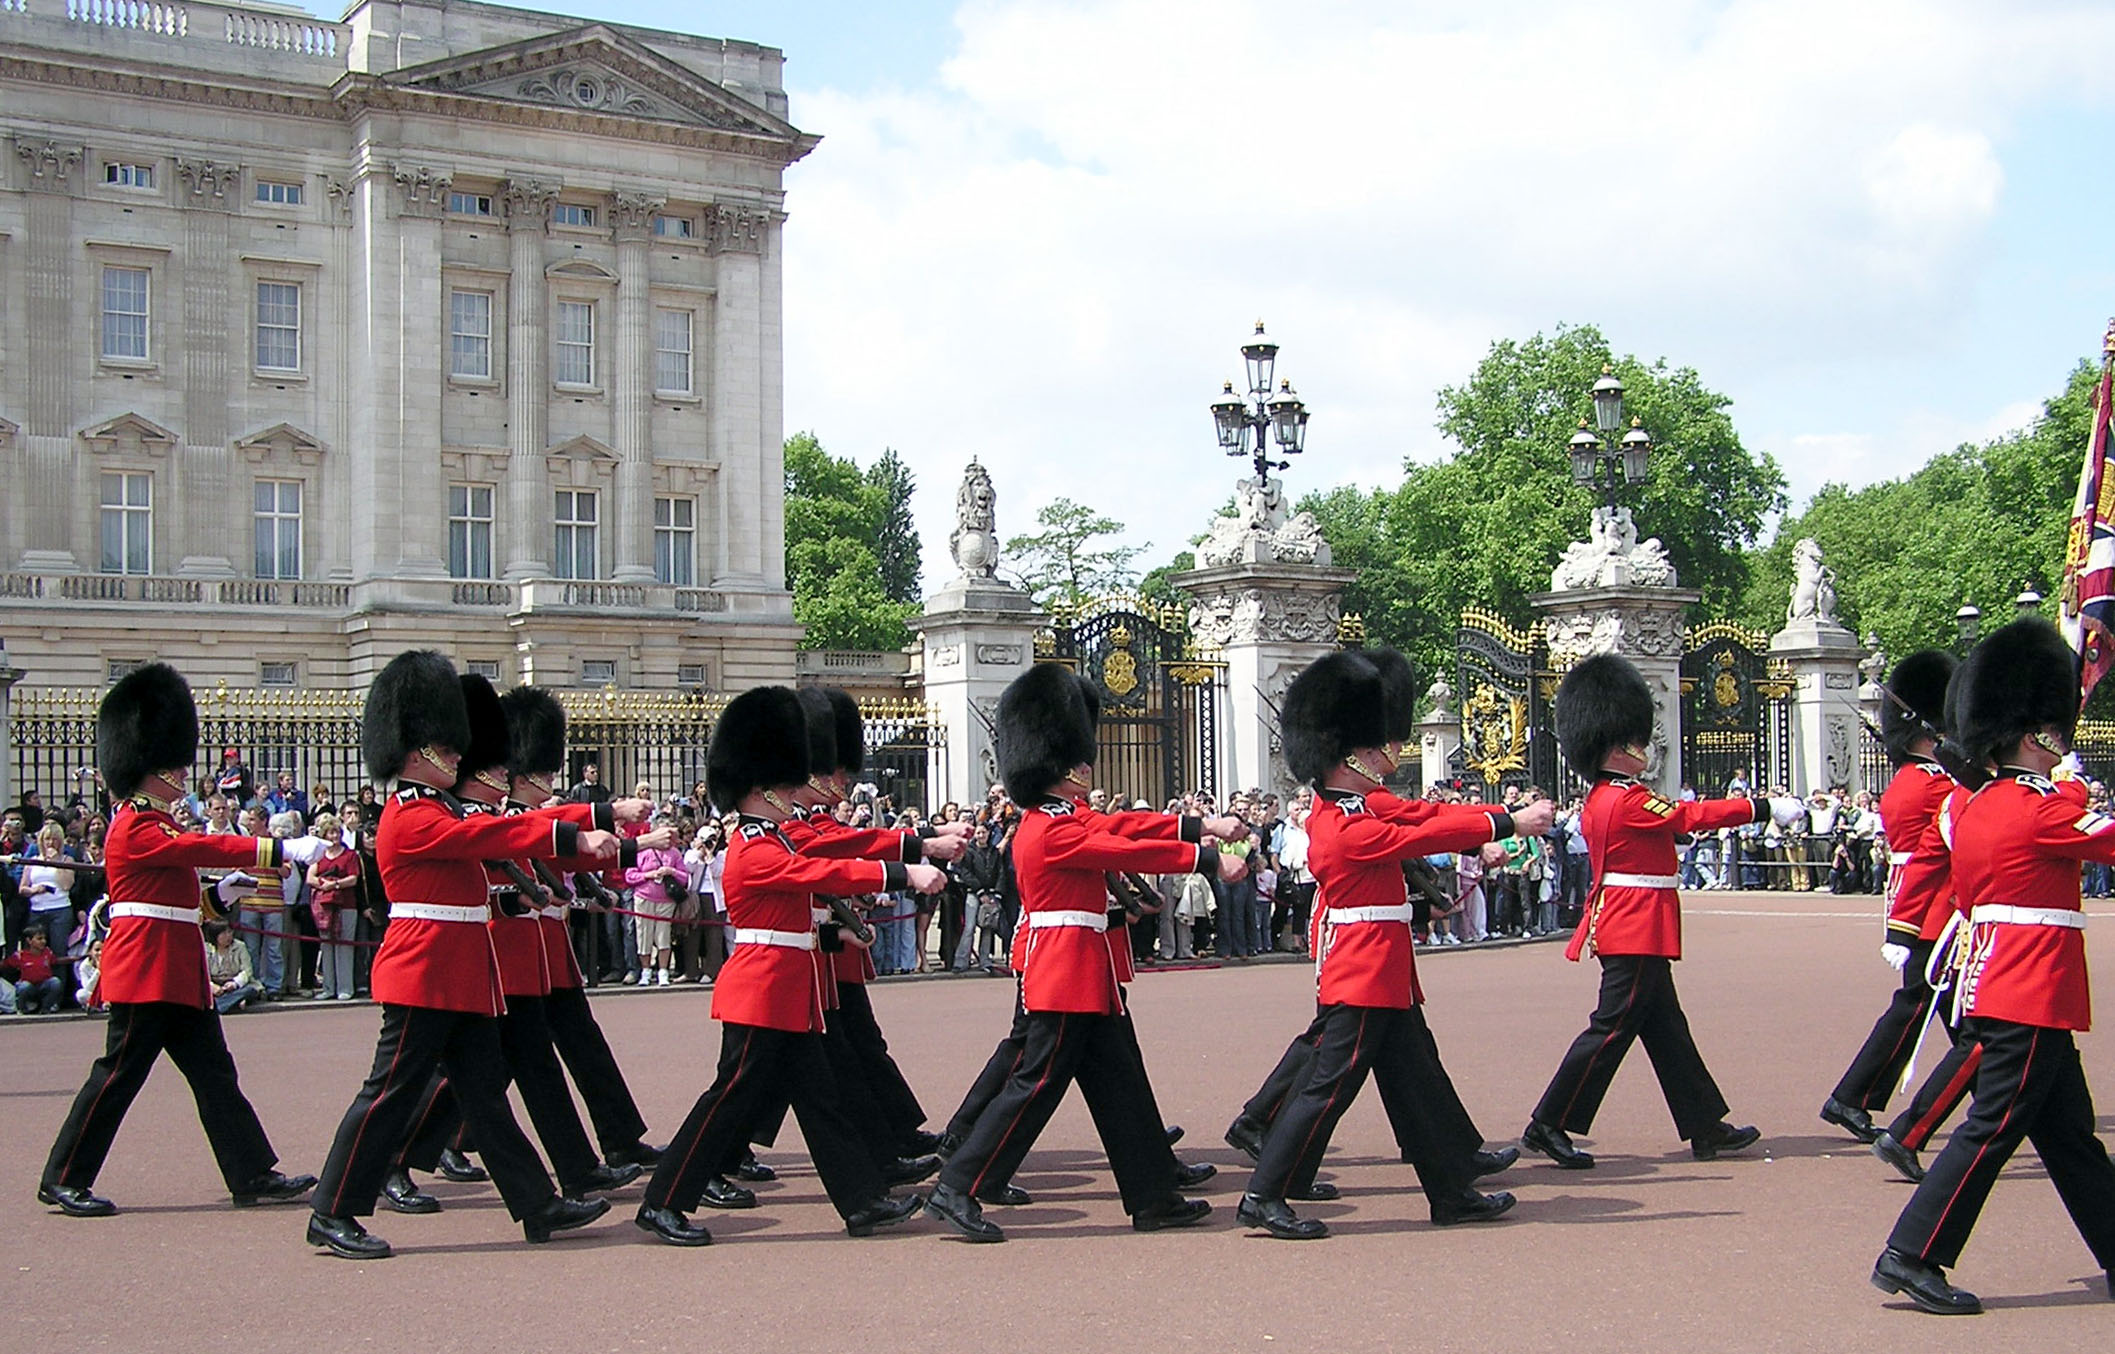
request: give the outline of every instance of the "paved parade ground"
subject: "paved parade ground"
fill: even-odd
[[[1219,1164],[1206,1228],[1148,1235],[1130,1232],[1077,1095],[1060,1112],[1018,1179],[1037,1202],[988,1214],[1008,1228],[1008,1245],[971,1247],[923,1217],[871,1240],[847,1239],[790,1136],[764,1157],[782,1170],[752,1213],[699,1212],[717,1244],[687,1251],[658,1244],[630,1225],[640,1189],[622,1191],[604,1222],[542,1247],[525,1246],[489,1186],[433,1183],[447,1210],[431,1217],[376,1216],[397,1258],[356,1265],[302,1245],[303,1208],[231,1210],[179,1075],[164,1061],[126,1122],[98,1188],[123,1210],[112,1220],[67,1220],[33,1202],[36,1171],[104,1031],[100,1021],[13,1019],[0,1026],[5,1183],[0,1189],[0,1288],[20,1345],[39,1349],[935,1351],[1551,1350],[2102,1349],[2115,1337],[2115,1306],[2029,1148],[2006,1173],[1955,1276],[1991,1309],[1981,1318],[1928,1318],[1868,1287],[1866,1275],[1910,1187],[1814,1113],[1884,1003],[1894,976],[1879,960],[1878,899],[1711,892],[1689,895],[1686,959],[1676,971],[1697,1039],[1735,1110],[1766,1135],[1750,1157],[1698,1164],[1675,1138],[1642,1049],[1632,1051],[1590,1141],[1600,1167],[1573,1174],[1527,1160],[1493,1183],[1521,1197],[1503,1222],[1434,1229],[1370,1089],[1345,1120],[1325,1173],[1344,1188],[1343,1202],[1299,1207],[1333,1226],[1330,1240],[1288,1244],[1245,1232],[1232,1219],[1246,1169],[1218,1135],[1312,1009],[1312,970],[1293,963],[1144,975],[1133,991],[1135,1014],[1163,1110],[1189,1132],[1178,1154]],[[1594,1002],[1594,974],[1540,944],[1420,955],[1433,1025],[1463,1099],[1490,1137],[1510,1139]],[[227,1022],[244,1081],[289,1171],[315,1171],[372,1054],[376,1008],[304,1005]],[[938,979],[881,984],[873,1003],[937,1128],[1006,1026],[1013,989],[1004,981]],[[650,1141],[664,1141],[710,1076],[719,1043],[704,991],[613,994],[595,1005],[651,1125]],[[2115,1039],[2082,1039],[2104,1141],[2115,1135]],[[2099,1009],[2115,1011],[2107,943],[2115,911],[2091,904]]]

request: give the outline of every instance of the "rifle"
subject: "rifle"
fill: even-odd
[[[0,855],[0,865],[43,865],[51,868],[101,873],[107,872],[107,865],[64,858],[51,858],[17,855]]]

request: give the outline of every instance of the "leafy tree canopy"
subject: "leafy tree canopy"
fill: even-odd
[[[790,436],[784,445],[786,571],[796,619],[806,627],[803,648],[872,651],[899,649],[910,640],[904,621],[917,613],[917,536],[908,526],[909,475],[891,451],[864,474],[853,460],[831,456],[811,432]],[[893,594],[884,558],[907,547],[910,553],[907,599]],[[898,555],[896,584],[903,587],[902,562]]]
[[[1062,496],[1041,508],[1036,515],[1037,532],[1013,537],[1006,544],[1005,555],[1039,605],[1047,607],[1060,603],[1077,605],[1092,598],[1134,588],[1139,581],[1133,562],[1147,548],[1119,545],[1112,540],[1125,530],[1124,524]]]

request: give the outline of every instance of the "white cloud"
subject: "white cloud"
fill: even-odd
[[[2115,12],[2072,5],[1996,7],[1945,0],[1662,0],[1624,5],[1318,3],[1293,12],[1258,0],[971,0],[938,87],[864,97],[796,90],[795,118],[826,141],[790,178],[787,276],[788,426],[815,428],[840,453],[896,446],[919,474],[929,584],[943,579],[952,484],[973,452],[993,469],[1008,534],[1053,495],[1069,493],[1127,521],[1160,557],[1180,544],[1229,492],[1233,467],[1214,450],[1206,408],[1258,313],[1284,345],[1283,367],[1315,409],[1308,463],[1293,470],[1293,486],[1388,480],[1405,457],[1439,455],[1432,393],[1467,373],[1490,341],[1581,319],[1602,323],[1620,347],[1700,365],[1708,382],[1730,390],[1792,360],[1808,365],[1912,352],[1958,318],[2005,180],[1999,149],[2021,111],[2075,89],[2115,54]],[[1890,465],[1915,428],[1787,450],[1788,468]]]

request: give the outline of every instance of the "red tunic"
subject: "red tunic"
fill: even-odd
[[[1177,839],[1180,820],[1162,815],[1151,816],[1168,824],[1164,840],[1133,840],[1110,829],[1133,815],[1101,816],[1065,800],[1049,799],[1024,815],[1011,845],[1021,905],[1016,941],[1017,967],[1024,966],[1023,1001],[1028,1011],[1118,1014],[1123,1010],[1114,946],[1104,931],[1108,901],[1105,872],[1178,873],[1216,869],[1216,850]],[[1052,919],[1038,926],[1037,916]]]
[[[901,888],[907,880],[903,864],[853,860],[835,861],[800,854],[780,824],[745,815],[729,847],[722,879],[723,898],[733,931],[731,952],[715,983],[712,1015],[721,1021],[798,1032],[821,1032],[824,1020],[824,979],[813,949],[772,943],[762,934],[746,938],[744,932],[769,932],[778,938],[817,937],[810,899],[816,893],[842,896]]]
[[[488,813],[460,817],[452,799],[426,787],[406,785],[387,800],[377,835],[377,861],[393,912],[372,969],[372,992],[376,1002],[497,1016],[503,1012],[502,980],[486,922],[490,914],[483,861],[514,858],[550,859],[575,853],[579,829],[575,823],[537,816],[509,817]],[[427,920],[404,914],[405,904],[477,909],[486,915],[473,922]]]
[[[278,865],[282,859],[280,841],[242,836],[181,832],[170,815],[142,797],[117,807],[104,844],[108,891],[113,904],[140,903],[184,910],[195,916],[202,900],[198,867],[253,869]],[[168,1002],[204,1009],[212,1004],[200,928],[196,920],[178,921],[139,916],[116,916],[105,941],[98,988],[104,1000],[113,1003]]]
[[[1096,812],[1083,800],[1074,800],[1075,811],[1088,814],[1100,829],[1134,840],[1163,841],[1172,840],[1195,844],[1202,840],[1202,818],[1195,816],[1179,816],[1148,810],[1128,810],[1115,813]],[[1129,929],[1132,920],[1128,911],[1111,901],[1108,915],[1109,929],[1103,934],[1119,984],[1126,985],[1135,980],[1136,972]]]
[[[1886,888],[1887,939],[1892,943],[1937,939],[1953,910],[1949,855],[1942,836],[1935,829],[1936,818],[1957,783],[1937,763],[1918,760],[1899,767],[1881,797],[1878,809],[1889,848],[1889,870]]]
[[[2083,927],[2034,921],[2084,920],[2079,879],[2081,861],[2115,862],[2115,819],[2083,807],[2077,795],[2038,776],[2007,769],[1976,793],[1949,805],[1953,883],[1972,926],[1959,988],[1962,1013],[2040,1027],[2083,1031],[2091,1028],[2091,1007]],[[1995,917],[1983,910],[1994,905],[2016,909]]]
[[[1324,791],[1317,795],[1305,826],[1309,837],[1308,869],[1317,879],[1315,910],[1322,918],[1315,947],[1321,1004],[1403,1009],[1422,1003],[1423,995],[1415,970],[1409,906],[1402,862],[1441,851],[1468,851],[1513,833],[1510,816],[1499,808],[1467,814],[1434,812],[1418,825],[1392,821],[1369,809],[1366,799],[1357,793]],[[1351,910],[1387,909],[1385,916],[1360,915]]]
[[[1588,950],[1606,956],[1647,956],[1681,958],[1680,902],[1676,887],[1607,882],[1611,876],[1654,877],[1671,881],[1678,877],[1677,835],[1765,821],[1771,813],[1767,799],[1667,800],[1649,785],[1605,774],[1592,786],[1582,810],[1581,826],[1588,843],[1593,886],[1586,913],[1566,950],[1566,957],[1577,962]]]
[[[526,915],[510,916],[496,910],[488,925],[506,996],[543,996],[555,988],[583,986],[566,927],[566,908],[554,901],[548,908],[533,906]],[[534,810],[510,801],[503,811],[509,817],[535,816],[573,823],[580,828],[612,829],[613,820],[608,803],[564,803]],[[551,862],[555,873],[602,869],[602,861],[585,857]],[[516,862],[532,879],[536,875],[530,861],[524,858]],[[511,887],[514,881],[502,875],[489,881],[495,886]]]
[[[827,807],[813,805],[804,818],[789,818],[781,827],[800,853],[823,859],[859,859],[888,862],[915,863],[923,860],[922,840],[916,833],[890,829],[859,829],[838,822]],[[816,951],[827,983],[864,983],[877,974],[868,948],[847,944],[836,951]],[[826,998],[826,1005],[833,1010],[837,1004],[833,993]]]

